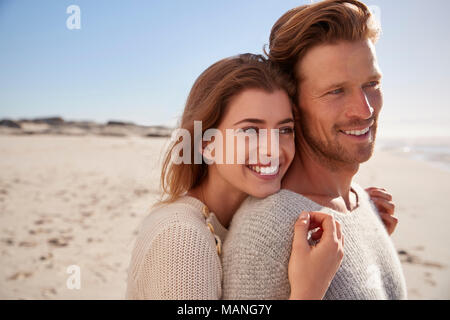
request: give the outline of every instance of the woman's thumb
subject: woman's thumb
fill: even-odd
[[[294,234],[292,248],[294,250],[309,250],[310,246],[307,240],[310,222],[310,214],[307,212],[302,212],[298,218],[295,224],[294,230]]]

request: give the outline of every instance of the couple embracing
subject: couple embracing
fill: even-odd
[[[284,14],[273,26],[266,55],[243,54],[218,61],[200,75],[191,89],[179,126],[190,134],[194,139],[174,139],[164,159],[161,176],[163,198],[142,223],[132,254],[128,277],[127,298],[132,299],[406,299],[406,286],[399,259],[390,237],[397,224],[391,195],[381,188],[363,189],[352,181],[361,164],[369,159],[373,153],[379,113],[382,106],[381,72],[376,59],[375,46],[380,30],[367,7],[357,0],[327,0],[295,8]],[[208,129],[218,130],[225,136],[227,130],[233,130],[236,140],[243,136],[243,144],[224,145],[201,139]],[[179,154],[180,144],[190,147],[188,161],[174,162],[174,153]],[[256,161],[250,161],[253,146],[248,143],[253,136],[258,140]],[[269,136],[263,144],[258,133],[264,130],[277,133]],[[202,132],[195,134],[194,121],[201,121]],[[244,162],[236,161],[236,155],[244,149]],[[217,161],[217,155],[234,161]],[[202,161],[193,161],[200,154]],[[261,162],[263,156],[271,160]]]

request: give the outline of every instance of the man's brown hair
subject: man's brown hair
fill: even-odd
[[[269,51],[267,55],[271,61],[278,65],[282,71],[298,82],[301,81],[295,71],[297,66],[308,50],[317,45],[326,43],[331,44],[341,40],[354,41],[369,39],[375,43],[379,37],[380,29],[367,6],[361,2],[354,0],[326,0],[320,2],[297,7],[286,12],[273,26],[270,34]]]

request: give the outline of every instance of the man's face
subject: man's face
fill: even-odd
[[[375,140],[378,115],[382,107],[381,74],[376,58],[374,44],[369,40],[354,42],[341,41],[334,44],[323,44],[311,48],[297,66],[296,72],[300,79],[299,86],[300,127],[305,140],[315,153],[327,162],[347,164],[358,164],[368,160],[372,154]]]

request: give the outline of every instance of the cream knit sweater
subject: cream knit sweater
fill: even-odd
[[[215,239],[207,225],[202,213],[203,203],[197,199],[189,196],[183,196],[175,202],[155,209],[147,216],[141,227],[133,250],[128,272],[126,299],[220,299],[222,294],[222,268],[220,258],[217,252]],[[215,215],[211,213],[210,220],[216,235],[224,242],[228,230],[220,224]]]
[[[358,194],[358,207],[350,213],[343,214],[322,206],[301,195],[288,190],[283,190],[263,199],[247,198],[233,217],[223,249],[222,258],[224,276],[223,285],[223,299],[287,299],[291,293],[288,278],[288,268],[295,222],[302,211],[320,211],[333,215],[341,224],[344,237],[344,258],[324,298],[336,300],[345,299],[406,299],[406,289],[404,277],[397,253],[388,234],[367,193],[354,183],[353,190]]]

